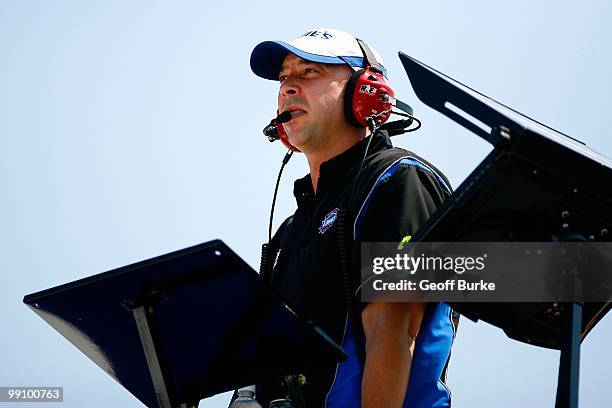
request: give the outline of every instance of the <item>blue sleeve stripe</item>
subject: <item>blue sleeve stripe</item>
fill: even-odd
[[[402,165],[412,165],[430,173],[435,177],[441,187],[451,195],[452,191],[443,178],[427,165],[421,161],[408,155],[397,160],[387,167],[378,178],[372,187],[361,206],[355,219],[353,231],[353,238],[356,239],[359,235],[361,226],[367,213],[367,210],[370,204],[370,199],[373,195],[374,191],[379,187],[382,182],[390,178],[397,170]]]
[[[414,165],[432,174],[436,179],[440,185],[447,193],[451,194],[452,192],[451,188],[447,184],[441,176],[430,167],[424,163],[416,159],[412,158],[407,158],[406,163]]]

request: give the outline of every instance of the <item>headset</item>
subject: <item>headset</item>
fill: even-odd
[[[391,114],[393,105],[394,92],[384,77],[382,65],[377,61],[375,55],[366,43],[359,39],[357,39],[365,60],[365,68],[356,71],[352,73],[346,85],[344,97],[344,111],[347,121],[352,125],[360,128],[369,126],[368,120],[374,120],[375,124],[379,126],[386,122]]]
[[[394,106],[406,113],[401,116],[406,116],[410,119],[390,123],[387,129],[391,136],[418,129],[418,127],[410,130],[406,130],[413,122],[413,109],[408,105],[396,99],[394,92],[384,76],[384,70],[382,66],[377,60],[374,53],[367,44],[360,39],[356,39],[364,57],[365,67],[352,73],[345,87],[344,98],[344,112],[347,122],[358,128],[370,127],[373,132],[373,127],[380,127],[387,121],[392,113],[401,114],[392,110]],[[290,151],[299,152],[300,150],[291,144],[282,124],[288,122],[292,117],[290,112],[282,112],[264,128],[263,133],[271,141],[280,140]]]

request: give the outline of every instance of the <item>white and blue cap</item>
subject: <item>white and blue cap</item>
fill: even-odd
[[[278,74],[283,61],[288,53],[292,53],[305,60],[319,63],[332,64],[346,64],[356,69],[365,68],[365,61],[363,52],[356,38],[350,34],[339,30],[323,28],[309,31],[294,40],[289,42],[279,41],[266,41],[259,44],[253,49],[250,60],[251,69],[257,75],[265,79],[278,80]],[[386,77],[386,73],[381,56],[370,47],[373,54]]]

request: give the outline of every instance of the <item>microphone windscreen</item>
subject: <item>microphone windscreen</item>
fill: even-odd
[[[290,111],[284,111],[279,115],[277,116],[276,121],[280,124],[288,122],[292,117],[292,115]]]
[[[270,123],[263,128],[263,133],[266,137],[271,138],[271,142],[272,141],[277,139],[276,128],[275,120],[273,118]]]

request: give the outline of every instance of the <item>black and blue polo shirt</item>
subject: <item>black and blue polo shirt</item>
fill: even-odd
[[[336,214],[339,209],[347,210],[347,224],[345,228],[351,251],[351,271],[354,284],[353,293],[357,293],[360,280],[360,242],[399,242],[408,235],[413,235],[451,192],[449,181],[434,166],[411,152],[393,147],[386,133],[382,130],[374,135],[352,196],[351,192],[366,146],[366,138],[344,152],[321,164],[317,192],[313,191],[310,174],[295,181],[294,187],[297,209],[293,215],[283,222],[270,243],[273,266],[268,278],[271,285],[281,292],[302,315],[316,323],[350,354],[348,360],[334,367],[322,367],[306,374],[307,382],[302,391],[307,407],[347,408],[360,406],[362,372],[356,354],[352,326],[349,321],[337,248]],[[416,340],[407,394],[404,406],[417,407],[450,407],[450,393],[444,382],[446,368],[455,331],[451,310],[446,304],[430,303],[427,308]],[[260,387],[257,398],[265,404],[269,388]],[[269,399],[279,398],[271,393]]]

